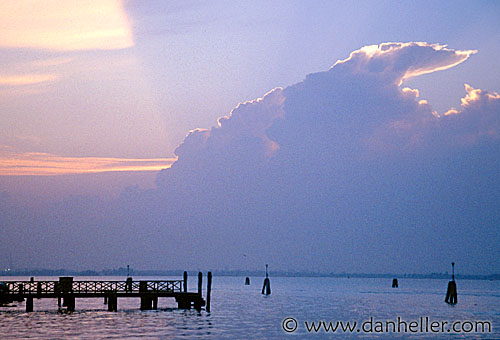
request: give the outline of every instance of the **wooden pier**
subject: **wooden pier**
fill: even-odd
[[[58,281],[1,281],[0,286],[0,303],[7,303],[15,301],[26,301],[26,312],[33,312],[33,299],[50,298],[58,298],[58,307],[66,307],[67,311],[75,311],[75,300],[79,298],[103,298],[108,307],[108,311],[117,311],[119,298],[140,297],[140,310],[150,310],[158,308],[158,298],[163,297],[174,297],[180,309],[189,309],[193,308],[200,310],[206,304],[202,296],[202,273],[198,273],[198,292],[187,292],[187,272],[184,272],[183,280],[144,280],[134,281],[131,277],[124,281],[74,281],[72,277],[60,277]],[[211,279],[207,285],[207,293],[209,296],[211,289]],[[207,305],[207,312],[211,307]],[[211,278],[211,272],[207,275]]]

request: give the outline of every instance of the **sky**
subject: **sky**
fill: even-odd
[[[147,269],[257,269],[268,263],[277,270],[301,270],[327,272],[445,272],[452,260],[463,273],[497,273],[500,266],[500,178],[500,93],[499,74],[500,5],[494,1],[415,2],[374,1],[182,1],[91,0],[63,1],[8,0],[0,5],[0,267],[97,269],[126,266]]]

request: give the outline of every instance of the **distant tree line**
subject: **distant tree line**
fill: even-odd
[[[45,269],[13,269],[0,272],[0,276],[125,276],[129,275],[132,276],[175,276],[182,277],[184,270],[139,270],[130,268],[127,274],[127,268],[121,267],[116,269],[92,270]],[[273,277],[324,277],[347,278],[392,278],[396,277],[414,279],[449,279],[451,275],[447,272],[443,273],[412,274],[410,273],[399,274],[391,273],[328,273],[316,272],[294,271],[278,271],[269,273]],[[216,270],[212,271],[214,276],[246,276],[261,277],[265,276],[265,271],[261,270],[257,271],[241,270]],[[459,274],[455,275],[456,279],[469,280],[500,280],[500,273],[498,274],[483,275],[463,274]],[[188,271],[188,275],[196,275],[198,271]]]

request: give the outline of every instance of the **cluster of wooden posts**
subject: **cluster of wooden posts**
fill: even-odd
[[[458,301],[457,296],[457,288],[454,275],[454,267],[455,263],[453,261],[452,264],[452,277],[451,281],[449,281],[446,294],[445,301],[447,303],[451,305],[455,305]],[[398,288],[398,279],[394,278],[392,282],[392,288]]]

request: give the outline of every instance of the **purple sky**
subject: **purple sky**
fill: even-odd
[[[500,7],[491,1],[440,3],[430,2],[319,2],[291,1],[255,2],[215,2],[111,1],[93,3],[56,1],[39,9],[30,1],[5,1],[0,6],[0,125],[0,267],[99,268],[126,266],[148,269],[256,269],[269,262],[276,269],[333,272],[443,272],[453,260],[463,273],[498,273],[500,244],[500,120],[499,69]]]

